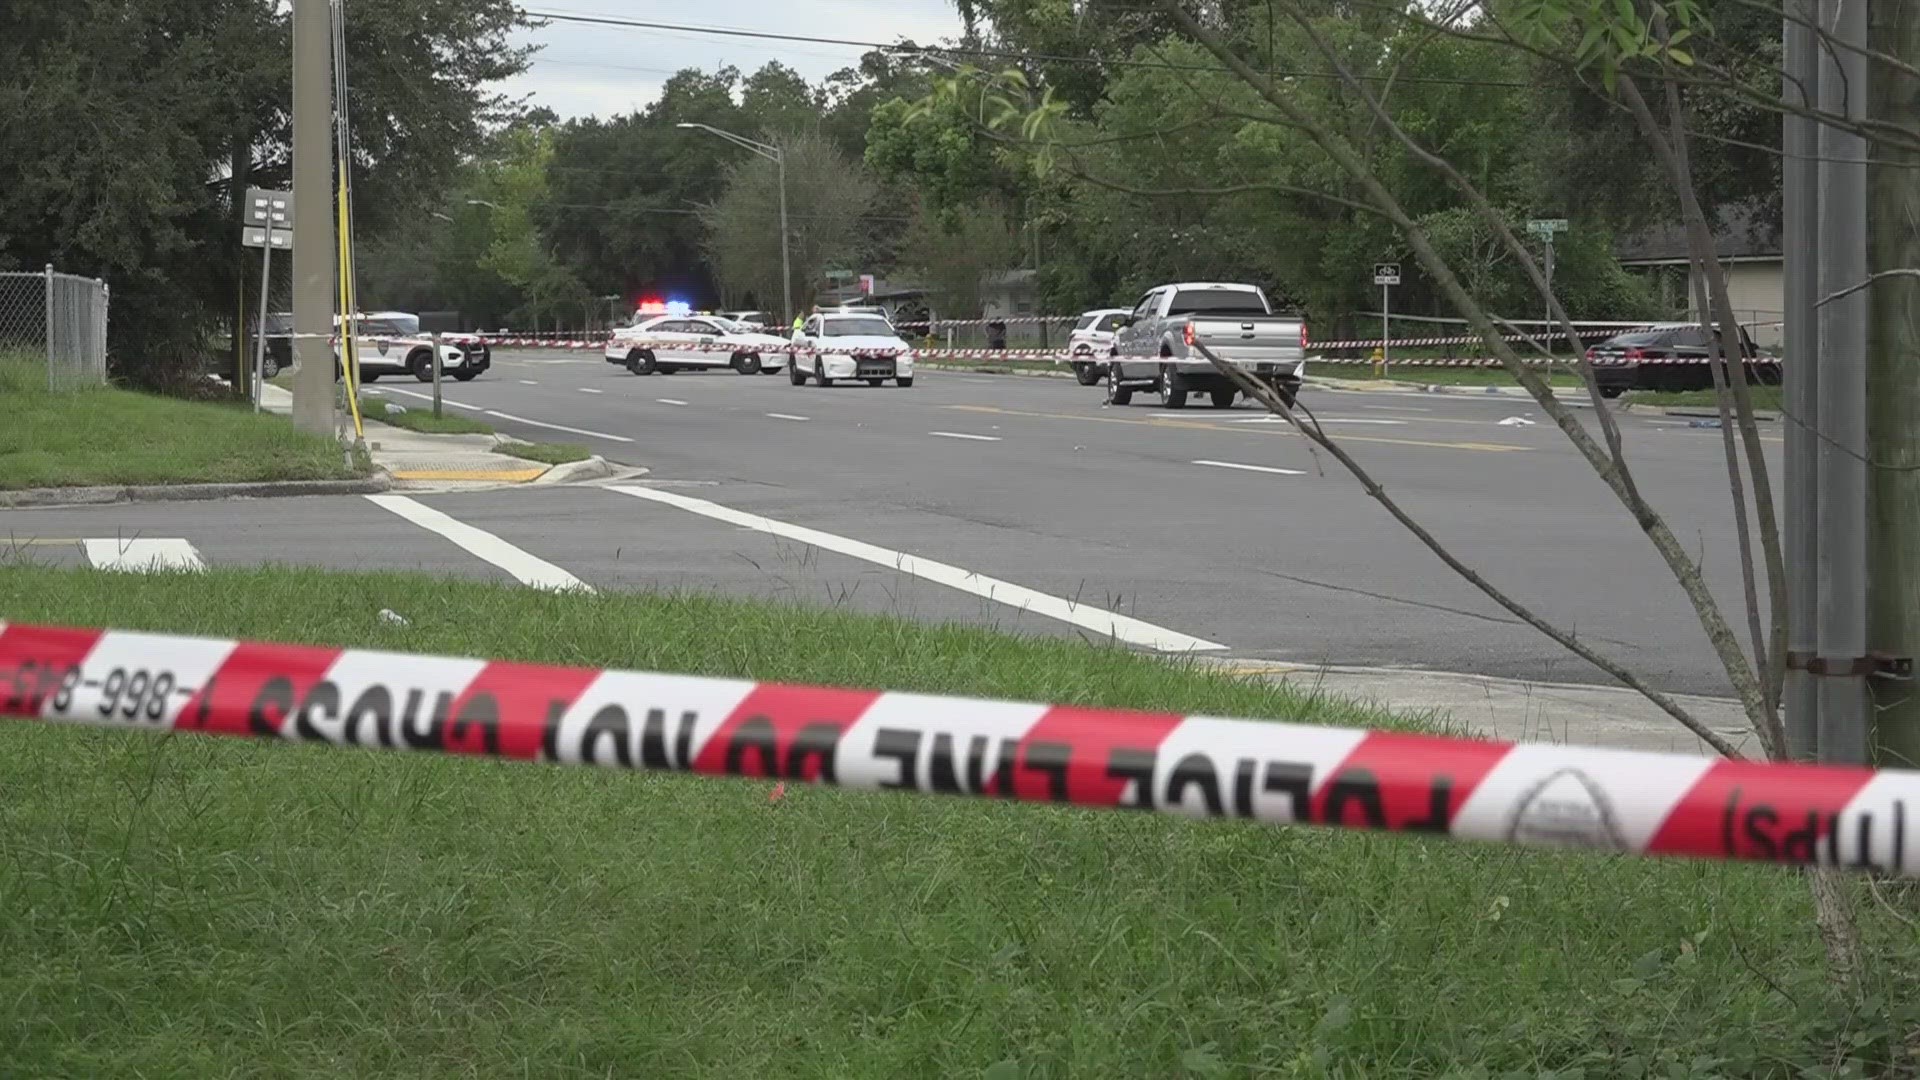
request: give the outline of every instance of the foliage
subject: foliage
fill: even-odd
[[[801,309],[809,303],[814,285],[828,269],[858,263],[864,252],[864,222],[877,196],[876,184],[856,164],[819,134],[803,133],[783,137],[778,144],[784,160],[790,259],[794,302]],[[708,229],[704,247],[719,283],[731,302],[772,310],[779,306],[783,290],[780,224],[781,183],[779,166],[764,157],[750,156],[726,168],[719,198],[700,210],[700,220]]]
[[[923,207],[908,229],[902,256],[903,268],[927,287],[935,317],[974,318],[982,311],[982,293],[988,274],[1018,265],[1021,247],[1005,212],[993,207],[960,207],[938,212]]]

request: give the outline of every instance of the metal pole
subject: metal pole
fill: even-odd
[[[1544,273],[1548,295],[1545,299],[1545,309],[1543,334],[1549,359],[1549,379],[1552,371],[1552,343],[1554,332],[1552,306],[1552,291],[1555,268],[1555,253],[1554,234],[1550,229],[1545,235]]]
[[[44,297],[45,331],[44,351],[46,366],[48,391],[57,390],[55,374],[55,322],[54,275],[53,264],[47,263],[44,270]]]
[[[1784,425],[1785,557],[1787,572],[1787,651],[1797,657],[1812,656],[1817,646],[1817,441],[1808,427],[1817,417],[1819,330],[1816,320],[1819,211],[1818,130],[1815,120],[1783,113],[1783,270],[1784,274],[1783,383],[1787,421]],[[1798,760],[1815,760],[1818,750],[1818,699],[1815,676],[1791,664],[1785,674],[1783,703],[1789,755]],[[1814,31],[1790,19],[1783,22],[1783,101],[1817,108],[1818,45]],[[1815,16],[1809,4],[1795,4],[1789,13],[1809,19]]]
[[[780,221],[784,316],[789,325],[795,314],[791,290],[791,278],[785,161],[785,150],[777,147],[775,159],[778,171]]]
[[[250,381],[250,386],[253,408],[256,413],[260,411],[263,395],[264,373],[264,359],[266,351],[266,322],[268,310],[268,296],[270,285],[270,272],[273,231],[270,224],[267,230],[267,244],[263,251],[263,260],[260,295],[258,308],[257,339],[255,359]]]
[[[1816,414],[1819,443],[1817,447],[1817,654],[1830,667],[1819,679],[1818,757],[1826,763],[1861,764],[1867,757],[1865,677],[1853,665],[1866,654],[1866,435],[1865,360],[1868,295],[1862,291],[1822,306],[1818,320],[1821,339]],[[1820,227],[1817,291],[1824,297],[1858,285],[1867,275],[1865,139],[1823,123],[1818,134]],[[1822,0],[1821,25],[1838,47],[1820,50],[1818,86],[1822,112],[1865,120],[1866,58],[1846,46],[1866,47],[1866,11],[1860,0]]]
[[[331,81],[332,40],[328,0],[293,0],[293,147],[294,232],[293,273],[294,357],[298,367],[293,420],[299,430],[332,436],[336,430],[332,351],[335,277],[332,192]]]
[[[1390,360],[1389,344],[1390,336],[1390,285],[1382,283],[1382,339],[1380,348],[1381,354],[1381,374],[1383,378],[1390,370]]]
[[[442,415],[442,334],[437,331],[433,335],[432,379],[433,409],[434,418],[439,419]]]
[[[1915,529],[1920,526],[1920,379],[1914,370],[1920,359],[1920,283],[1910,277],[1883,278],[1864,296],[1871,311],[1867,367],[1867,444],[1871,449],[1870,579],[1873,583],[1868,640],[1870,650],[1899,658],[1920,654],[1920,548],[1915,545]],[[1870,231],[1868,270],[1877,273],[1920,266],[1920,192],[1915,189],[1920,155],[1884,139],[1874,146],[1867,173]],[[1911,682],[1882,679],[1871,683],[1873,748],[1878,763],[1895,769],[1920,767],[1920,696]],[[1910,65],[1920,64],[1920,8],[1911,0],[1876,0],[1868,6],[1867,38],[1878,49]],[[1920,111],[1920,78],[1884,63],[1874,66],[1868,88],[1868,115],[1887,124],[1909,123]]]

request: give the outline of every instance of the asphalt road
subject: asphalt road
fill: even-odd
[[[1223,655],[1313,663],[1424,668],[1567,683],[1605,679],[1486,600],[1410,537],[1333,461],[1254,408],[1164,412],[1154,404],[1108,409],[1100,391],[1059,379],[922,371],[916,387],[791,387],[784,377],[721,372],[635,377],[590,353],[502,352],[486,378],[447,387],[447,401],[527,439],[580,442],[609,458],[652,468],[642,486],[671,502],[591,486],[412,495],[412,501],[498,539],[477,552],[363,497],[0,512],[0,538],[35,539],[32,558],[86,560],[82,537],[183,538],[205,563],[292,562],[413,569],[531,580],[525,558],[597,587],[711,590],[1088,636],[1108,611],[1142,621],[1135,643],[1215,643]],[[1302,399],[1439,539],[1510,593],[1676,692],[1725,694],[1726,682],[1671,577],[1612,495],[1528,401],[1477,396],[1308,392]],[[1719,433],[1675,419],[1621,417],[1643,490],[1706,562],[1711,582],[1738,623],[1737,557]],[[390,378],[372,387],[409,406],[422,387]],[[1023,587],[1065,610],[1035,615]],[[1514,415],[1539,424],[1503,426]]]

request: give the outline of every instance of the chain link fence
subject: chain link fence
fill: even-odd
[[[42,272],[0,272],[0,358],[45,365],[49,389],[67,389],[106,384],[106,353],[109,289],[104,281],[55,272],[50,266]]]

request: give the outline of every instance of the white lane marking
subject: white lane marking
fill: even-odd
[[[1434,410],[1429,408],[1406,406],[1370,404],[1364,404],[1360,407],[1371,409],[1389,411],[1430,413]]]
[[[685,406],[688,404],[685,400],[662,398],[655,399],[658,403],[676,406]]]
[[[391,388],[385,392],[405,395],[428,401],[432,400],[431,394],[395,388]],[[482,411],[482,407],[447,399],[443,397],[443,404],[455,407],[476,411]]]
[[[1319,417],[1319,422],[1323,424],[1333,423],[1390,426],[1405,426],[1410,421],[1378,418]],[[1280,424],[1290,423],[1283,417],[1266,415],[1233,420],[1232,423],[1247,424],[1275,423]]]
[[[605,392],[601,389],[593,388],[581,387],[577,388],[580,392],[594,394],[601,394]]]
[[[379,389],[367,388],[363,392],[370,395],[377,396],[384,396],[384,391]]]
[[[967,440],[996,442],[1001,441],[1003,437],[944,431],[932,431],[927,434],[931,436]]]
[[[199,571],[206,569],[196,549],[188,540],[177,538],[89,538],[81,541],[88,561],[96,569],[131,572],[178,571]]]
[[[530,419],[491,409],[485,409],[484,414],[514,422],[590,437],[625,443],[634,442],[631,438],[590,430],[577,428]]]
[[[781,413],[766,413],[766,417],[791,421],[808,421],[810,417]]]
[[[517,381],[523,385],[539,385],[536,380],[525,379],[521,379]]]
[[[467,524],[443,512],[425,505],[410,497],[398,495],[367,495],[369,501],[421,527],[444,537],[459,547],[505,571],[527,585],[556,590],[576,589],[591,593],[593,589],[570,573],[539,558],[489,532]]]
[[[1228,469],[1292,476],[1300,476],[1307,474],[1302,471],[1283,468],[1263,466],[1215,460],[1201,459],[1191,462],[1195,465],[1216,467]]]
[[[669,491],[652,488],[616,485],[609,490],[678,508],[713,519],[792,540],[868,562],[1042,616],[1053,618],[1129,644],[1172,653],[1224,650],[1227,646],[1184,634],[1086,604],[1067,600],[962,568],[799,525],[791,524]]]

